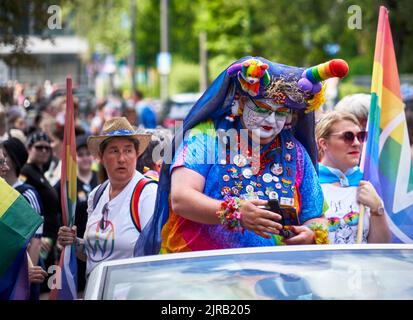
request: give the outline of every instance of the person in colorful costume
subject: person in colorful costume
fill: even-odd
[[[182,131],[175,136],[174,144],[178,147],[171,165],[163,162],[152,233],[146,235],[146,243],[142,246],[148,254],[156,254],[161,247],[161,253],[229,248],[294,244],[327,243],[327,225],[323,215],[323,194],[316,175],[316,146],[314,136],[314,112],[324,101],[324,89],[320,81],[333,76],[344,76],[349,68],[343,60],[333,60],[328,63],[307,69],[288,66],[272,62],[260,57],[245,57],[235,62],[218,77],[194,106],[184,121]],[[269,199],[278,199],[280,205],[297,210],[299,223],[291,229],[297,235],[287,240],[278,234],[282,228],[279,214],[269,211],[264,207]],[[295,118],[297,131],[292,129],[293,118]],[[161,240],[158,236],[162,227]],[[230,135],[235,132],[235,139]]]

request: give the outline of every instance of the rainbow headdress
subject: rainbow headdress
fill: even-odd
[[[254,58],[250,58],[234,64],[227,69],[228,76],[236,78],[235,82],[238,87],[241,94],[245,94],[255,98],[267,98],[274,99],[275,104],[282,105],[288,108],[296,110],[307,110],[305,111],[317,110],[325,101],[322,81],[335,77],[344,78],[347,74],[349,69],[347,63],[341,59],[334,59],[324,63],[306,69],[275,63],[259,57]]]
[[[185,119],[182,126],[177,132],[171,146],[173,158],[180,145],[186,132],[198,124],[210,119],[216,124],[225,122],[220,119],[231,119],[233,102],[235,97],[240,94],[256,99],[273,99],[276,104],[285,106],[290,109],[300,111],[294,134],[307,151],[315,166],[317,162],[317,152],[314,134],[315,123],[313,110],[322,104],[324,95],[320,81],[333,76],[344,77],[348,70],[347,62],[340,60],[333,60],[325,64],[306,69],[276,63],[260,57],[254,57],[248,56],[236,61],[219,75],[193,107]],[[157,199],[154,214],[139,236],[136,255],[146,255],[159,253],[162,241],[161,236],[162,228],[169,218],[169,199],[171,183],[170,174],[171,163],[163,163],[159,181]],[[231,121],[226,121],[228,129],[231,125]]]

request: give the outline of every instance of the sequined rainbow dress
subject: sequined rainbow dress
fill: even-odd
[[[260,168],[254,168],[254,162],[248,163],[240,151],[240,144],[226,150],[225,161],[221,157],[222,151],[218,142],[220,138],[216,133],[217,124],[209,120],[195,126],[176,154],[170,171],[183,166],[200,174],[205,178],[204,194],[218,200],[223,200],[225,195],[237,196],[246,199],[261,199],[265,200],[277,198],[281,204],[295,207],[299,215],[299,219],[301,224],[308,220],[322,216],[324,198],[315,170],[309,157],[303,146],[295,139],[290,130],[283,130],[271,143],[261,146],[259,152],[260,156]],[[169,218],[162,230],[162,244],[161,253],[263,246],[272,246],[282,243],[280,235],[267,239],[259,236],[247,230],[243,233],[229,231],[221,225],[211,225],[194,222],[170,212]],[[241,125],[237,119],[234,124],[236,128],[241,129]]]

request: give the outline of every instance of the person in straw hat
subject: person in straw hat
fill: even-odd
[[[87,261],[87,276],[97,264],[103,261],[127,258],[136,256],[136,248],[140,245],[139,238],[141,232],[152,217],[156,198],[157,188],[157,183],[148,179],[135,169],[138,157],[145,151],[151,139],[151,135],[139,133],[133,128],[125,117],[116,117],[105,122],[101,134],[89,137],[87,142],[90,153],[94,156],[99,158],[101,163],[107,171],[108,179],[91,192],[88,199],[88,219],[83,239],[77,238],[76,227],[61,227],[58,236],[58,240],[61,245],[71,245],[74,241],[78,244],[77,256],[82,259]]]

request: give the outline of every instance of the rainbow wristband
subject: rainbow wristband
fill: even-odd
[[[241,207],[241,200],[237,197],[226,196],[221,204],[221,208],[215,213],[219,219],[221,224],[227,229],[231,231],[237,231],[243,233],[245,229],[241,225],[241,213],[239,210]]]

